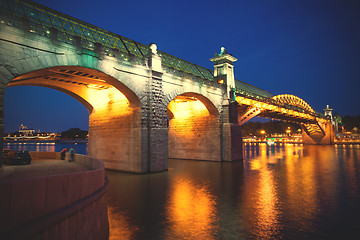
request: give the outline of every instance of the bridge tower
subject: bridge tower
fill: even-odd
[[[221,157],[222,161],[234,161],[243,159],[242,146],[242,132],[241,127],[238,122],[238,104],[235,100],[235,92],[234,90],[235,86],[234,69],[233,62],[238,60],[230,54],[228,54],[224,47],[221,47],[221,51],[220,54],[215,54],[215,57],[210,59],[214,64],[214,77],[219,83],[224,84],[225,89],[225,93],[223,97],[222,110],[220,118],[221,133],[220,137],[221,147]]]
[[[221,47],[221,51],[219,54],[215,54],[215,57],[211,58],[210,61],[214,62],[214,77],[219,83],[227,85],[226,86],[227,94],[227,98],[230,99],[234,100],[235,95],[233,90],[235,87],[234,69],[233,62],[237,61],[238,59],[234,57],[230,54],[228,54],[224,47]]]
[[[324,114],[326,117],[329,116],[331,120],[332,121],[333,121],[332,110],[334,110],[330,108],[328,104],[325,109],[322,110],[324,110]]]

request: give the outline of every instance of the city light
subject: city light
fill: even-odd
[[[287,128],[286,132],[290,137],[291,131],[290,127],[289,126],[288,129]]]

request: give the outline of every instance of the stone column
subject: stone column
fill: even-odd
[[[168,169],[168,134],[166,106],[163,103],[163,96],[164,98],[162,79],[163,70],[161,66],[161,58],[157,53],[157,48],[155,44],[151,44],[150,47],[151,50],[149,58],[149,64],[151,71],[151,77],[147,85],[146,101],[143,101],[142,106],[142,129],[141,133],[142,137],[142,172],[146,173],[163,171]]]
[[[237,114],[238,102],[232,101],[224,100],[223,109],[221,113],[221,119],[220,123],[221,127],[221,138],[220,136],[221,144],[221,161],[232,161],[243,160],[242,137],[242,130],[241,125],[238,124],[238,118]]]

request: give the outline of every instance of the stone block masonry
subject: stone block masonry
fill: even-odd
[[[47,37],[4,24],[0,24],[0,31],[2,35],[0,42],[0,79],[3,87],[12,87],[28,85],[46,87],[61,91],[75,98],[87,108],[89,113],[89,133],[88,154],[104,162],[107,169],[137,173],[148,173],[168,170],[168,158],[220,161],[225,160],[222,154],[225,148],[232,148],[236,141],[222,143],[222,125],[228,123],[220,115],[222,103],[227,97],[226,86],[209,80],[205,73],[208,70],[202,69],[202,76],[178,70],[174,71],[167,66],[165,70],[162,52],[158,54],[156,44],[151,44],[145,56],[136,56],[120,51],[111,51],[97,42],[93,51],[86,48],[85,41],[78,35],[73,42],[64,42],[59,39],[59,32],[51,28]],[[185,96],[190,103],[194,98],[205,107],[207,114],[200,115],[201,109],[194,108],[181,120],[181,109],[172,109],[175,118],[169,118],[167,112],[170,102],[179,96]],[[3,134],[3,93],[0,92],[0,138]],[[192,63],[186,63],[189,67]],[[193,65],[193,69],[199,68]]]

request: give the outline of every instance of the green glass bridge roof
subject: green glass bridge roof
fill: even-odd
[[[34,24],[38,34],[46,36],[50,35],[50,29],[54,28],[58,30],[63,37],[70,42],[77,36],[94,43],[99,43],[107,47],[117,49],[121,51],[141,57],[148,54],[149,47],[140,43],[134,41],[100,28],[93,25],[74,18],[34,2],[27,0],[0,0],[1,15],[10,19],[14,22],[18,22],[20,20],[25,19],[29,20],[30,25]]]
[[[0,0],[0,19],[1,23],[5,23],[10,26],[21,28],[25,18],[29,23],[30,32],[47,37],[50,37],[52,29],[57,29],[58,33],[58,40],[71,44],[75,43],[75,37],[79,37],[87,43],[82,46],[90,50],[94,50],[95,43],[99,43],[108,50],[117,49],[122,52],[140,58],[145,58],[150,52],[149,46],[143,44],[103,29],[44,6],[29,0]],[[175,69],[210,81],[214,81],[213,71],[158,50],[162,58],[162,64],[166,67]],[[236,92],[239,93],[252,96],[260,96],[263,98],[272,97],[271,93],[240,81],[236,81]]]
[[[238,80],[235,80],[235,92],[239,94],[245,95],[256,98],[267,99],[272,97],[273,95],[273,94],[267,91],[254,86]]]

